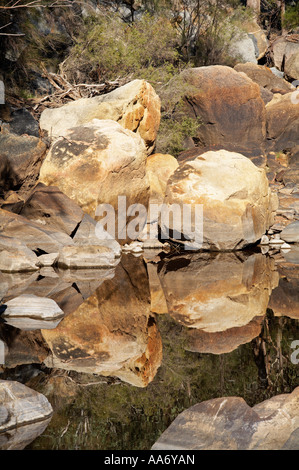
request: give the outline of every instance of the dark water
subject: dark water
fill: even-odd
[[[180,412],[201,401],[224,396],[241,396],[251,406],[278,394],[291,392],[299,383],[299,364],[295,363],[292,342],[299,339],[299,269],[298,256],[275,254],[271,256],[259,253],[183,254],[156,256],[151,252],[141,256],[125,255],[114,270],[67,272],[44,271],[40,274],[1,275],[1,291],[2,303],[18,295],[31,294],[54,299],[66,315],[54,328],[49,323],[40,329],[22,319],[21,324],[3,317],[0,326],[0,338],[5,345],[5,362],[0,371],[0,379],[16,380],[45,395],[52,405],[54,413],[45,430],[27,445],[25,449],[87,449],[126,450],[149,449]]]

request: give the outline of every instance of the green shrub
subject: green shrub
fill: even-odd
[[[111,80],[127,76],[131,78],[146,74],[147,69],[159,68],[165,64],[174,63],[179,57],[176,49],[177,41],[177,33],[169,21],[164,17],[153,16],[145,13],[140,20],[129,25],[121,21],[116,15],[107,14],[94,17],[88,17],[84,27],[64,64],[63,70],[71,82],[86,82]]]
[[[290,30],[295,29],[299,27],[299,3],[295,4],[297,5],[287,7],[286,10],[284,20],[284,27],[290,29]]]

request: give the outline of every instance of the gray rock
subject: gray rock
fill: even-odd
[[[286,226],[283,230],[280,235],[283,240],[290,243],[299,243],[299,221],[295,221],[290,224]]]
[[[51,406],[46,397],[41,394],[18,382],[10,381],[0,380],[0,434],[14,428],[30,423],[47,419],[51,417],[53,411]]]
[[[119,258],[116,258],[113,250],[109,246],[109,240],[106,247],[103,240],[103,244],[99,246],[66,246],[61,249],[59,253],[58,262],[58,267],[65,269],[100,268],[115,267],[119,262]]]
[[[186,410],[179,415],[153,446],[151,450],[277,450],[290,447],[299,450],[299,442],[293,438],[298,435],[299,421],[299,410],[298,406],[299,386],[290,394],[279,395],[250,408],[242,398],[234,397],[218,398],[202,402]]]
[[[0,271],[7,272],[15,272],[34,271],[38,269],[37,262],[38,264],[38,259],[35,253],[26,246],[22,241],[18,240],[13,237],[7,237],[0,234]]]
[[[6,308],[2,315],[5,318],[10,317],[8,318],[17,317],[15,318],[23,317],[27,317],[36,319],[49,320],[55,320],[62,317],[64,314],[55,301],[49,298],[45,298],[30,294],[23,294],[15,298],[6,302]]]

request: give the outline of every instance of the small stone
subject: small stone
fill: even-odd
[[[59,254],[57,253],[52,253],[48,254],[45,254],[38,257],[38,260],[37,265],[43,267],[49,267],[53,266],[56,262],[58,258]]]
[[[1,400],[0,415],[0,433],[5,432],[14,428],[30,423],[50,418],[53,411],[50,404],[45,396],[16,381],[0,380],[0,396]]]
[[[269,239],[267,235],[263,235],[261,239],[261,240],[260,244],[263,245],[268,245],[270,240]]]
[[[291,249],[291,246],[285,242],[285,243],[282,244],[281,247],[282,250],[287,249]]]

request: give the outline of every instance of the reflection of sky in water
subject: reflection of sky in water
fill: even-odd
[[[180,412],[198,402],[224,396],[242,396],[250,406],[278,394],[291,392],[299,383],[298,367],[290,362],[292,340],[297,340],[299,312],[299,269],[292,258],[276,260],[257,254],[242,254],[188,254],[156,260],[146,265],[142,257],[123,256],[120,264],[113,270],[65,272],[48,271],[44,277],[33,274],[1,275],[1,295],[4,301],[25,293],[52,298],[64,312],[64,317],[55,328],[15,328],[12,321],[2,317],[0,325],[0,352],[5,349],[5,362],[0,379],[18,380],[46,395],[53,406],[54,414],[46,432],[31,444],[30,448],[148,449]]]

